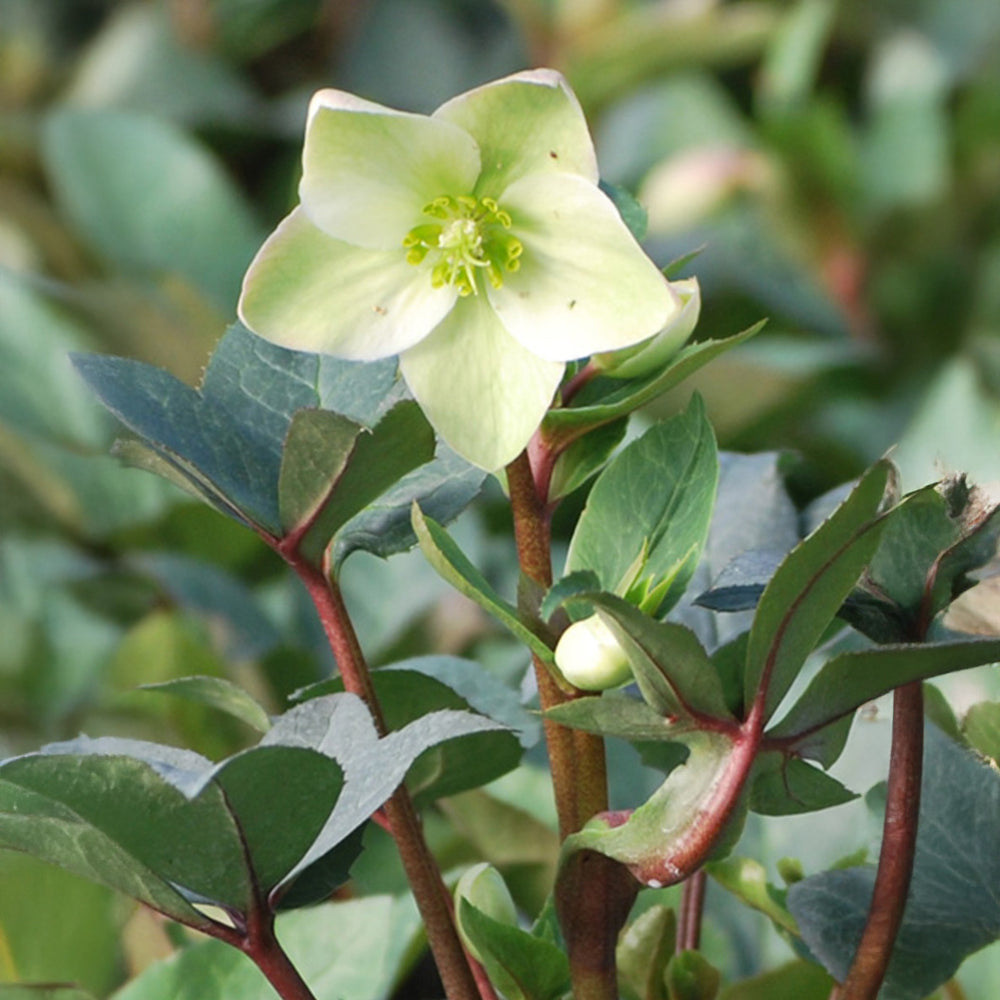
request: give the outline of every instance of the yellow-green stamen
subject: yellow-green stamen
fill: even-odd
[[[403,240],[408,263],[419,265],[428,260],[431,271],[431,283],[436,288],[451,284],[456,286],[460,295],[478,294],[477,273],[482,272],[494,288],[501,288],[505,272],[513,272],[518,269],[523,248],[521,242],[509,232],[512,217],[491,198],[440,196],[423,208],[423,214],[433,220],[414,227]]]

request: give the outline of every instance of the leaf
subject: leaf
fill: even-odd
[[[962,721],[962,733],[970,745],[983,755],[995,761],[1000,761],[1000,702],[980,702],[970,707]]]
[[[460,593],[474,601],[499,621],[544,662],[553,664],[553,652],[546,643],[521,621],[516,609],[502,598],[469,560],[443,528],[425,516],[415,502],[412,509],[413,527],[424,555],[440,576]]]
[[[358,549],[384,558],[417,545],[417,538],[411,523],[411,507],[416,501],[425,515],[441,525],[451,521],[478,495],[486,476],[483,470],[471,465],[440,442],[436,457],[409,473],[339,529],[333,543],[333,565],[338,573],[346,557]]]
[[[1000,639],[962,639],[936,643],[887,646],[840,654],[825,664],[783,719],[767,733],[769,737],[794,740],[817,730],[900,685],[1000,660]]]
[[[762,595],[749,637],[744,691],[746,704],[751,704],[759,688],[763,688],[764,719],[769,718],[787,692],[803,664],[858,579],[875,550],[885,521],[874,521],[888,481],[890,466],[882,461],[869,470],[842,505],[824,523],[786,557]]]
[[[708,874],[722,887],[749,906],[767,916],[778,929],[787,935],[798,936],[798,928],[785,903],[787,892],[768,883],[766,869],[758,860],[742,857],[731,857],[723,860],[711,862],[707,867]]]
[[[435,441],[434,432],[415,402],[403,402],[398,404],[381,419],[370,432],[356,435],[348,446],[345,437],[330,454],[331,464],[327,470],[316,464],[316,456],[320,454],[319,441],[327,436],[330,417],[318,421],[319,426],[298,441],[295,434],[298,418],[309,419],[298,413],[293,419],[288,443],[283,455],[279,492],[284,504],[291,503],[300,512],[289,532],[306,530],[298,550],[318,566],[330,541],[348,521],[414,469],[433,458]],[[305,478],[313,480],[305,496],[310,499],[304,509],[299,507],[302,498],[290,499],[296,488],[292,483],[297,480],[301,484]],[[342,459],[335,456],[346,446]]]
[[[604,467],[624,438],[629,423],[624,419],[596,428],[573,442],[557,459],[552,474],[549,490],[549,501],[552,502],[565,497],[581,486]]]
[[[693,632],[681,625],[657,621],[626,602],[608,595],[597,595],[591,600],[612,631],[628,657],[641,692],[646,701],[662,715],[688,719],[707,716],[714,719],[733,719],[725,700],[720,680],[713,663]]]
[[[646,234],[648,218],[645,208],[640,204],[630,192],[620,186],[601,180],[599,184],[600,189],[610,198],[628,228],[637,241],[643,240]]]
[[[230,516],[280,537],[282,530],[278,491],[282,453],[293,414],[303,408],[332,409],[365,426],[376,423],[393,387],[394,362],[351,363],[285,350],[256,337],[237,323],[228,330],[212,356],[201,389],[194,390],[163,370],[135,361],[92,355],[74,355],[76,368],[110,411],[186,480],[193,491]]]
[[[707,536],[718,475],[715,438],[699,397],[694,397],[685,412],[651,428],[616,457],[596,480],[572,537],[566,565],[568,572],[590,570],[597,574],[603,590],[620,594],[637,581],[669,579],[669,590],[660,603],[663,614],[678,601],[694,571]]]
[[[688,730],[674,724],[645,702],[625,694],[612,691],[597,697],[578,698],[550,708],[545,713],[545,717],[568,727],[606,736],[613,736],[632,741],[673,741]]]
[[[160,119],[121,111],[63,108],[48,116],[42,135],[42,151],[49,178],[60,206],[94,248],[124,271],[154,274],[174,271],[202,291],[224,315],[233,311],[242,276],[264,234],[240,194],[210,154],[173,125]]]
[[[921,1000],[948,980],[966,957],[1000,937],[1000,905],[995,890],[1000,881],[1000,776],[930,725],[925,732],[923,779],[916,857],[906,910],[881,996],[886,1000]],[[836,979],[844,979],[866,920],[875,874],[872,865],[820,873],[798,882],[788,890],[788,905],[800,928],[804,942]]]
[[[834,778],[800,759],[779,754],[764,753],[758,756],[750,786],[748,805],[751,810],[760,814],[774,816],[799,814],[829,808],[852,800],[859,797]]]
[[[623,383],[615,381],[612,390],[593,400],[587,393],[580,393],[580,405],[550,410],[542,425],[543,437],[552,444],[566,445],[591,429],[624,417],[674,387],[710,361],[754,336],[764,325],[763,321],[727,339],[706,341],[687,346],[677,353],[668,368],[646,379]]]
[[[0,984],[0,1000],[94,1000],[93,995],[72,985],[32,985],[28,984],[6,985]]]
[[[397,731],[416,720],[440,710],[467,711],[471,708],[510,726],[536,730],[537,724],[520,705],[517,693],[485,673],[480,665],[454,657],[429,656],[406,660],[379,669],[372,674],[372,683],[389,731]],[[412,763],[405,782],[417,802],[427,802],[488,783],[517,766],[523,747],[513,732],[498,727],[490,731],[472,732],[427,749]],[[343,690],[342,678],[336,678],[308,688],[304,694],[309,697]],[[462,698],[455,684],[469,695]]]
[[[550,942],[536,937],[518,927],[502,923],[483,912],[463,898],[458,902],[458,919],[465,933],[483,955],[483,963],[492,980],[506,995],[525,1000],[554,1000],[569,988],[569,964],[566,954]]]
[[[224,678],[204,676],[192,676],[151,684],[142,685],[140,689],[162,692],[212,707],[238,719],[258,732],[266,732],[270,727],[271,723],[267,713],[246,691]]]
[[[671,771],[666,780],[650,799],[630,814],[624,822],[613,814],[600,814],[564,841],[562,866],[568,868],[572,854],[591,851],[612,859],[627,867],[638,882],[653,888],[660,888],[678,883],[700,867],[712,850],[719,847],[725,834],[742,825],[742,810],[737,800],[739,790],[730,783],[736,743],[725,733],[704,731],[685,734],[683,740],[691,750],[685,762]],[[716,823],[723,819],[729,821],[714,829],[706,829],[707,820]]]
[[[616,950],[616,957],[619,974],[640,1000],[667,1000],[666,986],[663,975],[675,949],[676,929],[676,916],[674,910],[662,905],[655,905],[637,916],[621,935]]]
[[[591,570],[584,570],[571,573],[558,580],[546,593],[539,607],[539,614],[543,620],[549,621],[562,605],[571,604],[575,597],[584,597],[600,591],[601,585],[596,573]],[[582,602],[589,607],[589,602]]]
[[[686,950],[677,953],[670,959],[665,974],[669,1000],[716,1000],[722,976],[699,951]]]
[[[797,1000],[827,1000],[835,984],[832,978],[819,965],[802,960],[789,963],[778,968],[732,984],[723,989],[718,1000],[775,1000],[779,998],[793,998]]]

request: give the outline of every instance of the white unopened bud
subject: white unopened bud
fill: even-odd
[[[631,679],[631,668],[627,657],[610,629],[596,614],[586,619],[574,623],[562,634],[555,651],[555,663],[568,682],[583,690],[600,691],[621,685]]]

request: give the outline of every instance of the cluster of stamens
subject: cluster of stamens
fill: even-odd
[[[490,197],[476,198],[469,196],[440,196],[422,209],[424,215],[436,220],[416,226],[408,232],[403,241],[408,263],[418,265],[428,260],[431,267],[431,284],[436,288],[451,284],[456,286],[460,295],[478,294],[477,275],[482,272],[494,288],[502,288],[504,273],[518,270],[523,246],[510,232],[511,216]]]

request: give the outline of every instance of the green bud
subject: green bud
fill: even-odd
[[[631,668],[627,657],[610,629],[597,614],[574,623],[562,634],[555,651],[555,662],[565,679],[578,688],[589,691],[601,691],[624,684],[632,678]]]
[[[616,378],[634,378],[650,374],[665,366],[687,341],[696,326],[700,313],[701,298],[700,287],[696,278],[670,282],[670,287],[680,300],[682,306],[668,325],[652,337],[638,344],[616,351],[593,355],[592,363],[602,374]]]

